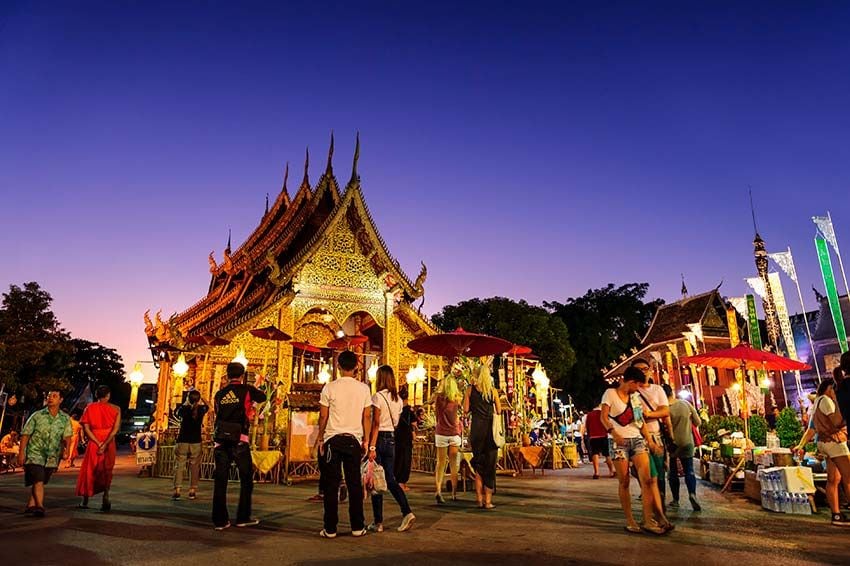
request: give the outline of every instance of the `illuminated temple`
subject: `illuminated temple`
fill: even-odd
[[[342,191],[333,173],[333,136],[325,168],[314,187],[309,181],[309,152],[300,186],[292,197],[287,189],[288,165],[282,189],[261,218],[258,225],[242,245],[232,251],[229,240],[220,263],[210,253],[210,282],[207,294],[189,308],[165,321],[145,315],[146,333],[159,370],[156,422],[161,431],[187,387],[197,387],[209,400],[220,385],[227,363],[242,352],[248,358],[249,381],[261,374],[273,385],[278,405],[287,405],[287,396],[297,397],[297,383],[316,383],[320,368],[333,365],[333,351],[327,348],[328,342],[342,335],[366,340],[351,348],[361,356],[360,376],[373,360],[391,365],[399,376],[418,360],[405,345],[415,337],[436,332],[413,304],[424,295],[425,265],[414,282],[401,268],[380,235],[364,199],[357,170],[359,137],[356,144],[351,177]],[[276,341],[255,337],[250,330],[273,326],[292,337],[292,341]],[[230,342],[219,346],[191,342],[201,336]],[[173,371],[181,353],[189,367]]]

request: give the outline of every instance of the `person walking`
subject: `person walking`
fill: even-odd
[[[608,434],[605,427],[602,423],[601,416],[601,407],[597,406],[585,416],[585,430],[586,430],[593,469],[593,479],[599,479],[599,462],[600,456],[604,456],[609,473],[609,477],[615,477],[616,475],[609,453]]]
[[[79,448],[82,438],[82,426],[79,421],[82,414],[77,408],[70,415],[70,420],[72,428],[72,436],[69,442],[69,446],[68,455],[66,459],[66,467],[71,468],[76,467],[75,461],[78,454]]]
[[[33,413],[26,422],[21,432],[21,439],[17,457],[18,465],[23,465],[25,486],[30,487],[30,494],[25,513],[38,517],[45,517],[44,500],[44,488],[58,467],[63,455],[67,453],[72,432],[69,415],[59,410],[64,396],[58,391],[49,391],[47,395],[45,407]]]
[[[812,408],[814,424],[818,439],[818,451],[827,457],[827,475],[826,496],[832,515],[831,523],[835,526],[850,527],[850,520],[841,513],[839,502],[839,483],[843,485],[846,494],[850,494],[850,451],[847,444],[848,439],[847,426],[836,404],[834,385],[834,379],[825,379],[819,386],[817,390],[817,397]],[[839,367],[835,373],[842,371]]]
[[[447,461],[450,469],[451,500],[457,500],[458,473],[460,461],[461,433],[461,425],[458,414],[463,398],[456,376],[460,373],[460,369],[453,366],[452,371],[440,381],[433,399],[435,414],[435,448],[436,452],[435,483],[436,487],[435,498],[437,505],[446,504],[442,492],[445,477]]]
[[[650,467],[645,428],[641,414],[642,408],[640,401],[633,397],[645,379],[643,372],[636,368],[628,367],[617,387],[606,390],[600,404],[601,413],[600,417],[606,431],[610,435],[609,450],[619,481],[619,497],[626,520],[625,528],[628,532],[639,533],[642,529],[661,536],[673,528],[668,522],[659,525],[653,518],[654,502],[650,473]],[[635,467],[640,485],[644,524],[640,525],[635,521],[632,511],[629,487],[630,479],[629,466],[631,462]]]
[[[102,385],[97,388],[95,393],[96,401],[86,407],[80,421],[85,435],[88,440],[85,453],[76,484],[76,495],[83,498],[78,508],[87,509],[89,498],[102,492],[101,511],[106,512],[111,510],[110,492],[116,455],[115,437],[119,432],[121,420],[120,407],[110,403],[111,393],[109,386]]]
[[[253,467],[250,450],[248,409],[255,403],[265,402],[266,394],[253,386],[243,383],[246,368],[240,362],[232,362],[227,365],[228,384],[216,393],[214,400],[214,406],[216,417],[214,432],[214,460],[215,464],[212,512],[212,519],[215,530],[220,531],[231,526],[227,503],[227,491],[230,467],[234,461],[240,477],[240,492],[236,518],[236,527],[248,527],[257,525],[260,521],[252,516]]]
[[[377,392],[372,398],[372,421],[368,455],[369,460],[375,462],[383,467],[388,490],[393,496],[400,508],[403,520],[397,530],[401,532],[409,530],[416,518],[412,512],[405,493],[398,484],[394,474],[395,446],[395,431],[402,412],[402,402],[396,390],[396,380],[392,367],[385,365],[378,368],[376,379]],[[368,528],[374,532],[383,532],[383,494],[377,493],[371,496],[374,517],[374,521]]]
[[[404,387],[398,393],[403,405],[394,434],[395,440],[394,476],[399,485],[406,493],[409,489],[406,484],[409,480],[412,464],[412,455],[414,436],[417,425],[417,420],[409,401],[408,389]]]
[[[668,478],[672,499],[670,506],[676,509],[679,505],[679,494],[680,490],[678,470],[681,465],[691,505],[694,511],[701,511],[701,507],[696,498],[696,477],[694,472],[693,461],[695,446],[693,427],[701,426],[701,420],[694,406],[688,402],[676,398],[672,389],[668,384],[663,384],[663,388],[668,398],[672,432],[673,448],[671,446],[669,474]]]
[[[202,451],[202,436],[201,431],[204,418],[208,411],[208,405],[198,390],[193,390],[188,393],[186,403],[179,408],[177,413],[180,420],[180,427],[176,443],[175,454],[176,458],[172,499],[179,500],[181,496],[182,483],[187,461],[189,462],[190,480],[188,498],[192,500],[196,499],[200,472],[200,459]]]
[[[669,411],[667,395],[659,385],[652,383],[652,376],[649,363],[640,357],[632,361],[632,366],[641,371],[644,376],[644,381],[639,385],[637,393],[642,407],[643,418],[648,435],[646,439],[649,452],[651,480],[653,496],[659,520],[665,512],[666,500],[666,468],[667,456],[662,429],[662,421],[669,437],[669,427],[666,426],[669,419]]]
[[[471,415],[470,443],[472,447],[473,457],[471,462],[475,475],[476,494],[478,506],[483,509],[493,509],[492,495],[496,487],[496,467],[498,455],[498,448],[493,438],[493,418],[500,418],[501,409],[497,390],[495,389],[493,379],[486,362],[476,369],[471,383],[464,394],[463,405],[464,412]]]
[[[348,490],[349,516],[352,536],[359,537],[366,534],[363,506],[364,493],[360,471],[360,462],[368,446],[372,425],[371,411],[372,398],[369,386],[355,379],[354,372],[357,366],[357,355],[350,351],[345,351],[339,354],[337,362],[341,376],[336,380],[328,383],[323,387],[320,398],[320,409],[318,438],[320,458],[324,458],[320,480],[324,490],[323,505],[323,528],[318,534],[325,539],[337,537],[339,487],[343,473]]]

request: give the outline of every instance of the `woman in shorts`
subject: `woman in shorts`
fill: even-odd
[[[456,500],[459,460],[459,452],[461,445],[461,424],[458,415],[463,395],[458,385],[456,376],[460,373],[460,368],[453,368],[452,372],[441,381],[437,389],[433,400],[435,407],[435,430],[436,464],[435,477],[436,489],[435,498],[438,505],[443,505],[445,501],[442,495],[442,489],[445,476],[447,458],[451,472],[450,480],[452,500]]]
[[[601,420],[611,438],[609,440],[609,455],[613,461],[619,482],[619,496],[626,520],[625,528],[628,532],[639,533],[643,530],[658,535],[666,534],[673,527],[665,518],[660,525],[653,518],[653,498],[648,446],[644,436],[645,432],[641,412],[640,403],[635,404],[631,396],[638,391],[638,386],[646,379],[638,368],[630,367],[626,371],[618,387],[607,389],[601,400]],[[640,525],[635,521],[632,511],[629,487],[630,479],[629,464],[635,465],[641,490],[644,523]]]
[[[827,501],[831,509],[833,525],[846,527],[850,526],[850,520],[842,515],[839,504],[839,484],[843,482],[845,493],[850,493],[850,450],[847,445],[848,438],[846,425],[835,403],[834,380],[826,379],[819,386],[817,392],[818,396],[815,400],[812,410],[812,417],[818,438],[818,451],[827,457],[827,480],[826,491]]]

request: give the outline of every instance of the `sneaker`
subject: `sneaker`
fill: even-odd
[[[376,524],[374,522],[367,526],[367,531],[379,533],[383,532],[384,530],[382,523],[378,523]]]
[[[690,496],[689,498],[692,508],[695,512],[701,511],[701,507],[694,496]]]
[[[331,539],[336,537],[338,535],[335,533],[329,533],[324,529],[322,529],[319,533],[319,537]]]
[[[367,534],[367,532],[366,528],[362,528],[364,529],[356,530],[352,530],[350,534],[354,537],[359,537],[363,536]]]
[[[396,531],[403,532],[409,530],[412,526],[412,525],[416,518],[413,513],[409,513],[404,516],[401,524]]]
[[[678,500],[673,500],[667,505],[672,509],[677,509],[679,508],[679,504]]]
[[[239,521],[236,523],[236,527],[240,527],[241,528],[246,527],[250,527],[258,525],[260,522],[260,520],[256,518],[250,518],[247,520],[243,521]]]
[[[215,525],[214,530],[218,531],[222,531],[226,529],[231,527],[231,523],[229,521],[225,524],[220,526],[216,526]]]
[[[171,497],[172,500],[175,501],[179,500],[181,498],[181,494],[178,492],[174,492]]]
[[[840,513],[834,513],[832,516],[832,525],[837,526],[846,527],[850,527],[850,520],[845,517]]]
[[[188,495],[188,499],[191,500],[195,500],[197,497],[197,495],[195,491],[190,491]]]

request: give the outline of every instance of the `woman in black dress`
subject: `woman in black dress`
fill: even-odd
[[[493,509],[492,495],[495,490],[496,470],[498,448],[494,442],[492,430],[493,418],[501,413],[498,392],[494,386],[492,375],[487,365],[483,363],[474,373],[471,384],[465,392],[463,404],[464,412],[471,414],[471,428],[469,440],[473,451],[472,466],[475,473],[476,494],[478,506],[485,509]]]
[[[417,419],[408,401],[408,388],[402,388],[399,392],[399,396],[403,402],[403,407],[395,432],[395,448],[394,475],[399,485],[404,491],[408,491],[407,483],[409,480],[412,462],[413,438],[417,423]]]

